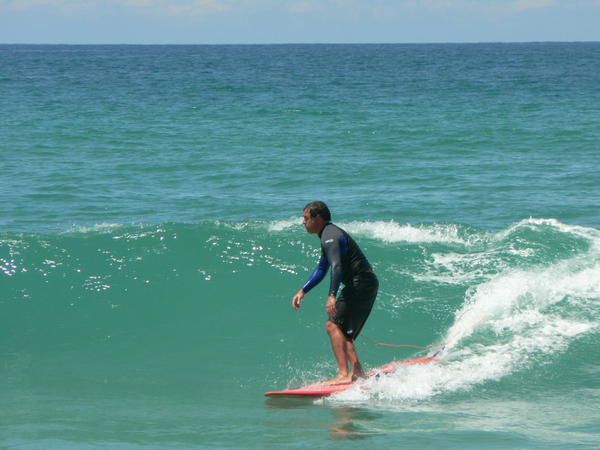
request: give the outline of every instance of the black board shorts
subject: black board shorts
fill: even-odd
[[[358,337],[370,313],[377,295],[379,284],[377,278],[373,272],[370,272],[356,276],[349,285],[344,286],[335,304],[336,310],[333,316],[330,316],[329,320],[338,325],[342,331],[349,339],[354,340]]]

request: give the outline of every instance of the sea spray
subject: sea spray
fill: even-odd
[[[499,272],[471,278],[461,275],[460,283],[480,278],[480,283],[466,286],[463,304],[456,312],[453,323],[431,353],[439,357],[438,363],[421,366],[401,367],[393,374],[366,381],[348,392],[337,395],[335,400],[364,402],[370,399],[379,400],[412,402],[474,389],[479,385],[496,381],[531,370],[537,364],[552,361],[583,336],[598,333],[600,322],[600,253],[598,249],[599,236],[596,230],[568,226],[555,221],[537,221],[529,220],[513,226],[508,232],[498,233],[489,242],[496,248],[500,240],[508,250],[513,243],[507,236],[513,235],[524,227],[534,227],[537,233],[562,233],[563,244],[576,237],[587,241],[587,246],[576,240],[571,248],[578,255],[557,262],[553,256],[544,264],[530,262],[528,253],[524,253],[520,262],[514,265],[528,268],[502,268]],[[498,265],[490,265],[490,271],[498,270]],[[537,237],[530,244],[535,248]],[[482,262],[479,257],[474,269]]]

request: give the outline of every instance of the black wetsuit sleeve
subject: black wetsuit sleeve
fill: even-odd
[[[308,280],[305,284],[302,289],[304,293],[308,293],[311,289],[321,282],[328,270],[329,264],[327,257],[323,253],[318,262],[317,266]]]
[[[342,258],[342,250],[341,248],[343,236],[334,236],[323,239],[322,242],[323,250],[332,269],[330,282],[329,295],[336,296],[343,279]]]

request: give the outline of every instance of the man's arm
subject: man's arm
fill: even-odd
[[[325,239],[323,245],[326,258],[329,262],[332,268],[330,286],[328,296],[331,297],[336,297],[343,278],[342,263],[341,257],[342,255],[341,242],[339,241],[343,238],[336,237]]]
[[[329,262],[324,254],[322,254],[319,260],[316,268],[313,272],[309,279],[305,284],[302,289],[306,295],[313,287],[320,283],[326,274],[329,267]]]
[[[292,305],[295,309],[299,309],[305,294],[309,292],[315,286],[320,283],[326,274],[329,266],[329,263],[326,256],[322,253],[317,266],[308,280],[303,287],[297,292],[292,301]]]

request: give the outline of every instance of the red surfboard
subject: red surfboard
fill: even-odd
[[[332,385],[320,382],[312,384],[299,388],[279,390],[266,392],[264,395],[268,397],[324,397],[346,390],[352,386],[353,382],[344,383]],[[438,360],[437,356],[433,355],[400,361],[395,361],[384,365],[375,369],[370,370],[367,374],[367,379],[382,374],[393,373],[398,367],[406,365],[421,364],[427,364]]]

